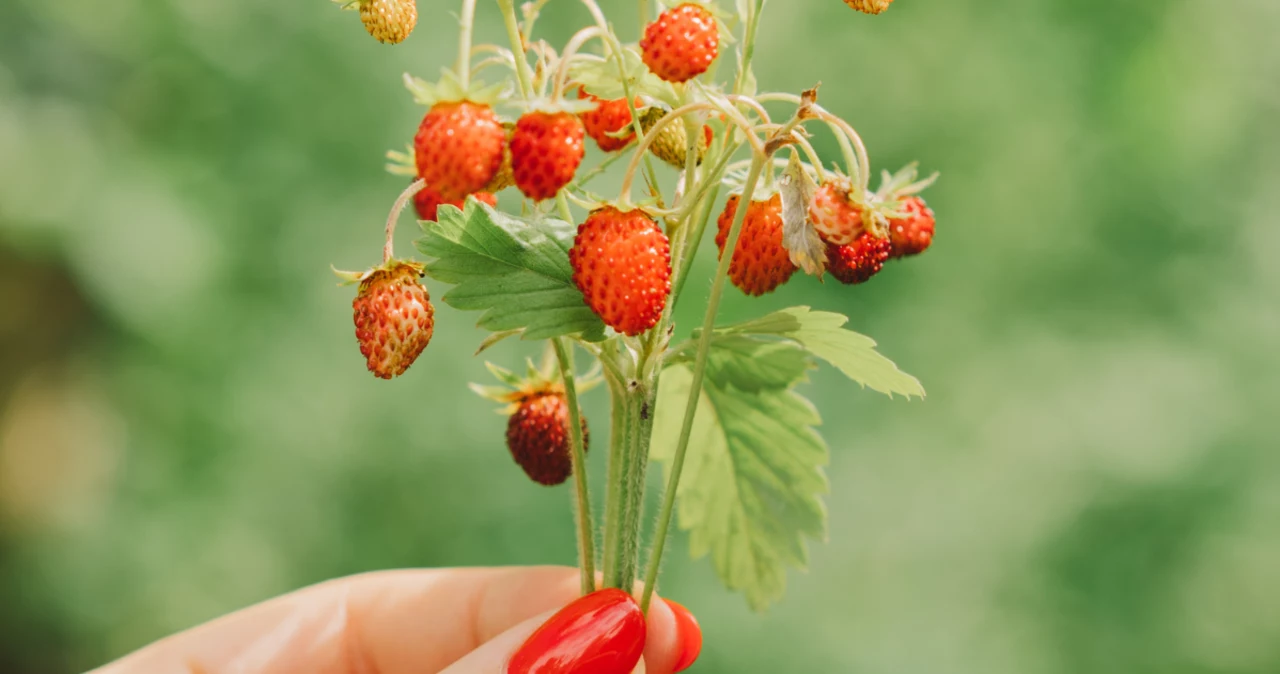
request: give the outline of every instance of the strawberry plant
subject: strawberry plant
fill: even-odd
[[[560,46],[541,40],[534,28],[547,0],[526,3],[518,14],[512,0],[496,0],[510,44],[472,45],[476,0],[462,0],[457,62],[434,83],[406,75],[409,92],[427,109],[408,153],[392,152],[390,170],[413,180],[390,210],[381,264],[364,273],[339,272],[361,286],[355,305],[356,334],[371,371],[381,377],[401,376],[423,349],[436,326],[422,275],[441,287],[440,302],[479,314],[478,325],[491,332],[479,350],[507,338],[546,341],[544,363],[519,374],[491,364],[502,386],[473,386],[478,393],[507,406],[509,452],[535,483],[573,485],[582,592],[597,590],[597,566],[606,588],[628,588],[643,579],[642,609],[648,607],[672,522],[688,533],[694,557],[708,556],[721,580],[759,610],[782,596],[787,568],[806,565],[808,540],[825,538],[828,447],[818,433],[819,413],[796,389],[819,363],[827,363],[860,385],[890,396],[924,396],[920,383],[878,352],[874,341],[847,328],[846,316],[799,306],[729,326],[716,322],[727,280],[749,296],[761,296],[807,275],[851,285],[865,283],[895,259],[922,253],[932,241],[935,216],[918,195],[933,179],[918,180],[913,166],[884,177],[879,191],[870,189],[872,167],[865,145],[849,121],[820,105],[817,87],[793,93],[759,93],[751,65],[765,0],[683,2],[662,10],[638,1],[644,24],[637,43],[624,43],[594,0],[582,0],[593,21]],[[608,463],[604,485],[587,485],[587,430],[578,397],[599,382],[612,400],[609,431],[591,455]],[[356,4],[375,37],[397,43],[409,30],[392,19],[412,15],[402,1],[360,0]],[[396,257],[391,238],[399,215],[412,198],[420,215],[419,263]],[[719,257],[710,293],[687,279],[711,221]],[[644,541],[644,478],[657,462],[666,484],[655,526]],[[673,305],[682,301],[705,302],[704,320],[693,329],[673,322]],[[611,198],[591,190],[596,177],[620,168],[621,192]],[[833,133],[839,156],[822,158],[809,140],[814,133]],[[845,0],[853,8],[879,14],[890,2]],[[676,178],[663,181],[655,159],[677,167]],[[603,488],[603,512],[594,512],[589,492]],[[584,354],[594,363],[586,376],[574,360]],[[600,152],[583,164],[587,137]]]

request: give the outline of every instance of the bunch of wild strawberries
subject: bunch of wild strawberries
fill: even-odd
[[[584,139],[589,136],[603,154],[626,153],[637,145],[636,130],[649,135],[670,110],[644,97],[601,99],[571,82],[560,98],[532,100],[512,123],[494,110],[495,94],[453,84],[434,88],[426,99],[431,103],[414,137],[409,170],[424,185],[411,196],[421,220],[434,221],[441,205],[461,206],[470,198],[495,207],[497,193],[513,186],[534,206],[555,198],[573,182],[585,155]],[[619,335],[638,336],[657,326],[671,298],[672,252],[668,234],[648,207],[595,201],[579,227],[569,255],[575,283],[586,305]],[[930,181],[914,182],[914,170],[887,178],[879,193],[867,193],[842,173],[821,173],[824,180],[807,196],[805,227],[819,238],[826,259],[816,262],[816,274],[828,273],[842,284],[862,284],[878,273],[887,260],[920,254],[931,245],[935,224],[934,213],[916,193]],[[435,317],[419,264],[392,258],[389,239],[384,265],[350,278],[360,284],[354,307],[357,340],[370,372],[386,380],[404,373],[430,341]],[[512,391],[490,397],[511,404],[507,440],[513,456],[536,482],[556,485],[570,476],[568,420],[563,387],[545,372],[514,385]],[[681,87],[706,72],[720,55],[721,21],[705,2],[684,2],[669,8],[645,27],[637,51],[651,74]],[[775,188],[754,191],[728,271],[731,282],[749,296],[765,295],[787,282],[800,267],[814,273],[786,243],[783,197]],[[651,156],[682,170],[692,154],[698,165],[716,137],[710,114],[692,140],[678,119],[656,131],[645,149]],[[417,16],[413,0],[355,0],[365,26],[379,42],[398,43],[412,32]],[[722,256],[742,196],[730,195],[717,219],[716,245]],[[872,14],[885,10],[892,0],[844,0],[851,7]]]
[[[507,449],[531,480],[553,486],[574,477],[582,592],[625,613],[639,636],[597,671],[630,672],[642,655],[645,610],[652,595],[696,414],[713,390],[729,397],[738,381],[719,384],[711,367],[713,334],[727,335],[715,357],[733,361],[748,387],[771,376],[770,350],[783,338],[802,343],[804,358],[822,358],[865,385],[890,393],[923,394],[920,384],[867,346],[867,350],[787,309],[757,321],[751,337],[715,326],[716,311],[727,280],[750,297],[771,293],[799,272],[849,285],[866,283],[891,259],[917,256],[932,245],[936,218],[919,193],[935,179],[918,180],[914,165],[884,177],[878,190],[869,189],[870,164],[863,141],[848,123],[818,105],[816,87],[800,94],[756,93],[749,60],[765,0],[738,0],[742,33],[733,84],[711,81],[732,19],[711,0],[668,0],[634,45],[622,45],[594,0],[580,0],[596,20],[558,50],[530,36],[539,12],[550,0],[530,0],[518,15],[512,0],[498,0],[511,45],[470,45],[477,0],[461,0],[458,65],[433,84],[406,75],[406,86],[427,109],[407,153],[391,152],[389,171],[412,178],[387,220],[382,264],[363,272],[337,272],[360,286],[353,304],[357,340],[370,372],[387,380],[404,373],[430,343],[436,316],[422,277],[426,274],[459,286],[443,299],[458,308],[486,310],[480,324],[493,330],[480,349],[514,334],[548,339],[547,357],[522,375],[489,364],[502,387],[472,385],[476,393],[505,405]],[[742,513],[724,526],[729,536],[754,526],[784,542],[749,540],[750,553],[781,567],[812,532],[822,503],[808,491],[821,481],[820,460],[767,477],[742,503],[769,500],[803,502],[794,513]],[[678,437],[666,423],[668,482],[639,601],[622,591],[637,580],[646,469],[657,416],[672,408],[658,393],[662,371],[687,364],[688,383],[661,389],[686,400]],[[594,535],[584,464],[590,436],[576,395],[607,379],[613,407],[602,559],[604,591],[595,592]],[[764,401],[798,383],[794,378],[742,392],[722,409],[711,403],[725,453],[733,442],[787,450],[786,443],[805,444],[789,427],[807,424],[803,416],[780,418],[781,432],[726,424],[782,409]],[[712,218],[719,259],[701,330],[690,342],[669,347],[674,331],[672,310]],[[398,44],[411,34],[418,18],[414,0],[334,0],[358,10],[367,31],[381,42]],[[394,256],[395,220],[411,200],[426,234],[419,247],[434,260],[426,265]],[[809,139],[807,122],[820,122],[835,134],[844,164],[827,169]],[[618,158],[627,163],[618,200],[604,200],[585,186]],[[507,665],[508,672],[577,671],[522,658],[523,648]],[[591,352],[597,369],[582,377],[574,373],[573,348]],[[470,76],[496,66],[515,76],[488,87]],[[679,173],[674,190],[664,194],[654,163],[666,164]],[[868,15],[883,12],[893,0],[843,0]],[[498,193],[515,188],[520,214],[498,212]],[[770,117],[768,103],[795,104],[789,120],[779,123]],[[589,137],[604,157],[598,166],[582,171]],[[746,581],[726,576],[721,559],[716,571],[756,605]],[[885,384],[886,368],[917,387]],[[802,330],[821,335],[822,348],[803,343]],[[633,203],[630,188],[639,176],[646,196]],[[777,326],[789,317],[803,327],[790,334]],[[878,357],[874,377],[855,370]],[[808,470],[819,479],[784,484]],[[583,51],[592,39],[603,43],[600,54]],[[697,658],[696,649],[682,657],[677,672]],[[755,596],[771,593],[772,571]],[[714,207],[723,186],[729,191],[718,213]],[[712,485],[704,469],[694,481]],[[845,320],[826,311],[820,321]],[[647,19],[650,0],[638,0]],[[732,161],[745,148],[751,159]]]

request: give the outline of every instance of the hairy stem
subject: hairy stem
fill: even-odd
[[[736,211],[725,245],[726,254],[721,256],[713,283],[698,343],[689,396],[676,448],[653,539],[653,545],[645,576],[645,582],[641,603],[642,610],[647,610],[656,582],[674,508],[674,503],[687,451],[694,418],[700,398],[708,353],[718,307],[723,293],[729,265],[740,236],[747,208],[763,169],[769,158],[767,154],[758,153],[754,155],[745,184],[740,207]]]
[[[553,340],[569,410],[572,472],[575,486],[575,508],[577,528],[581,592],[585,595],[595,591],[595,572],[594,531],[585,462],[585,440],[582,429],[582,420],[574,378],[572,354],[562,337]]]
[[[629,443],[630,419],[630,409],[627,403],[625,381],[611,373],[607,376],[611,397],[611,434],[608,460],[603,543],[603,583],[605,587],[619,587],[620,542],[622,538],[622,493],[624,486],[625,451]],[[612,354],[604,353],[601,358],[609,358]]]

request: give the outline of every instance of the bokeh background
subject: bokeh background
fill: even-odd
[[[877,19],[854,13],[837,0],[772,2],[757,53],[762,88],[795,91],[822,80],[822,101],[861,129],[879,169],[918,159],[944,176],[928,196],[941,222],[934,250],[855,289],[799,278],[763,301],[730,293],[726,321],[800,303],[842,312],[930,390],[925,402],[889,401],[822,369],[805,388],[824,414],[832,452],[831,543],[813,546],[810,571],[791,574],[788,598],[764,615],[751,614],[676,537],[663,589],[696,610],[707,635],[699,672],[855,672],[873,674],[1259,673],[1280,671],[1280,264],[1280,4],[1272,0],[902,0]],[[0,4],[0,672],[74,673],[232,609],[329,577],[394,566],[573,563],[568,492],[531,486],[504,452],[502,419],[464,384],[487,379],[481,360],[467,358],[482,337],[470,316],[440,306],[435,342],[407,376],[387,384],[366,373],[352,336],[349,288],[336,287],[328,265],[357,269],[377,260],[381,220],[403,181],[382,172],[382,151],[407,143],[421,114],[399,85],[403,70],[431,77],[453,58],[452,4],[422,0],[419,30],[399,49],[378,45],[331,3],[234,0],[6,0]],[[588,18],[579,3],[552,0],[540,26],[557,45]],[[482,2],[478,39],[502,41],[496,8]],[[626,39],[637,35],[630,2],[606,2]],[[603,392],[588,396],[587,413],[606,437]],[[504,343],[490,357],[511,365],[533,350]],[[682,326],[696,322],[686,301]]]

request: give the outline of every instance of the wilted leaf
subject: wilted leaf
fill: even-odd
[[[783,246],[788,250],[792,263],[809,274],[822,278],[826,264],[826,247],[809,218],[809,212],[817,186],[800,161],[797,153],[792,152],[789,163],[778,183],[782,206],[783,228]]]

